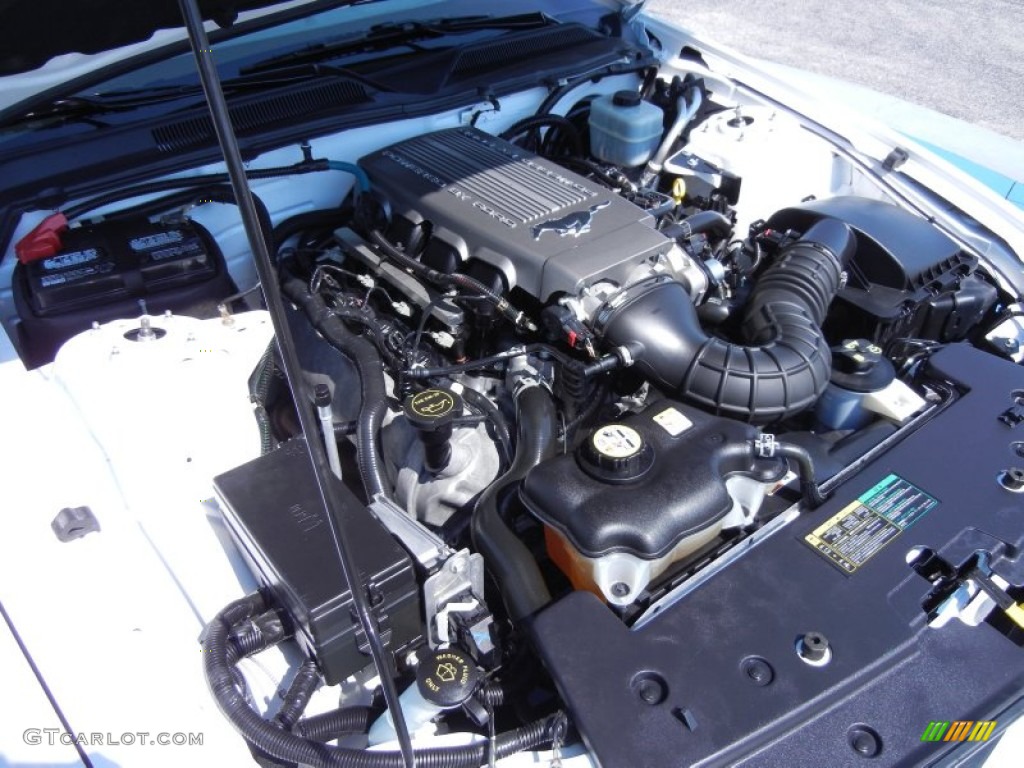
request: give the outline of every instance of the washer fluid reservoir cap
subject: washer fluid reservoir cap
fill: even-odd
[[[636,107],[640,105],[642,100],[641,96],[637,91],[621,90],[614,93],[612,103],[617,106],[630,107]]]
[[[416,680],[419,692],[426,700],[441,708],[448,709],[461,705],[473,694],[482,677],[482,672],[467,655],[457,648],[453,647],[433,652],[421,661],[417,669]]]
[[[579,457],[582,468],[594,478],[611,483],[623,483],[632,481],[644,476],[654,463],[654,451],[638,430],[622,424],[609,424],[597,428],[591,435],[582,448]]]

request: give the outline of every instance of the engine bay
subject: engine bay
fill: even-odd
[[[256,367],[224,393],[249,407],[257,437],[246,460],[213,468],[216,512],[259,591],[219,613],[203,636],[205,669],[220,710],[261,750],[275,730],[310,764],[333,764],[327,752],[395,745],[396,723],[381,707],[379,670],[353,592],[364,590],[401,695],[403,721],[426,749],[442,734],[472,733],[453,766],[552,747],[567,765],[599,765],[772,764],[771,746],[803,765],[824,748],[892,756],[886,722],[909,718],[877,685],[914,687],[951,655],[970,660],[971,683],[934,683],[913,714],[957,696],[974,719],[992,719],[1012,697],[1024,627],[1009,610],[1022,590],[1020,436],[1024,399],[1019,301],[966,243],[897,201],[832,145],[774,106],[726,87],[693,60],[657,67],[642,57],[632,71],[581,78],[543,98],[532,88],[426,118],[355,128],[265,154],[251,182],[303,377],[289,386],[278,338],[260,346]],[[4,323],[27,367],[50,366],[73,398],[115,379],[125,358],[180,367],[207,349],[205,323],[219,325],[224,350],[241,343],[229,334],[265,316],[258,283],[223,180],[192,182],[157,179],[24,215],[8,248],[11,290],[0,297]],[[302,658],[286,691],[263,712],[251,707],[238,661],[291,642]],[[324,445],[339,509],[326,509],[309,460],[312,439]],[[334,711],[302,717],[319,686],[338,688]],[[353,552],[357,575],[335,564],[334,523]],[[313,407],[321,429],[304,435],[298,411]],[[796,721],[814,738],[797,745]],[[849,736],[854,722],[875,746]]]

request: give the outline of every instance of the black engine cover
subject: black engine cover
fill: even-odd
[[[967,393],[838,489],[826,505],[793,521],[637,629],[630,629],[594,596],[576,591],[540,613],[532,624],[533,638],[577,725],[601,766],[677,767],[682,766],[880,766],[933,764],[956,749],[966,752],[986,744],[921,741],[929,721],[996,720],[1002,729],[1024,690],[1024,639],[999,612],[975,628],[955,619],[942,628],[929,628],[922,604],[932,586],[908,566],[904,556],[914,546],[927,546],[952,563],[962,563],[978,549],[991,553],[993,569],[1012,584],[1024,585],[1024,498],[996,482],[1001,470],[1020,463],[1012,445],[1023,438],[998,416],[1014,403],[1012,392],[1024,389],[1024,369],[965,345],[953,345],[934,355],[928,371],[934,378],[958,382]],[[891,474],[900,477],[915,506],[901,533],[877,540],[873,555],[856,554],[852,573],[805,540],[834,517],[858,509],[858,500],[884,483]],[[798,657],[797,638],[808,632],[822,633],[830,642],[832,661],[816,668]]]

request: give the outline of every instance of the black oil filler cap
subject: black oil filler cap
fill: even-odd
[[[450,425],[452,420],[462,411],[461,398],[450,389],[436,387],[427,389],[407,397],[403,403],[403,410],[406,417],[415,428],[422,431],[434,431]]]
[[[417,669],[416,677],[418,689],[424,699],[445,709],[462,705],[475,691],[482,676],[480,668],[462,651],[454,647],[433,652],[421,660]]]
[[[632,427],[624,424],[607,424],[594,430],[582,448],[580,454],[580,464],[586,472],[597,479],[607,482],[620,483],[636,480],[646,474],[654,462],[653,449],[640,432]]]
[[[463,406],[461,397],[450,389],[435,387],[407,396],[403,402],[403,412],[407,420],[417,431],[424,448],[426,469],[434,473],[439,472],[447,466],[451,456],[450,440],[453,432],[453,420],[462,414]]]

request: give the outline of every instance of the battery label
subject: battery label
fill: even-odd
[[[129,241],[129,247],[135,252],[153,250],[181,242],[184,238],[182,232],[175,230],[168,230],[134,238]]]
[[[60,270],[96,261],[99,257],[99,251],[94,248],[65,253],[52,257],[46,259],[42,261],[42,268],[47,271]]]
[[[890,474],[881,481],[805,537],[804,541],[844,572],[852,574],[885,546],[940,503],[936,499],[897,475]]]

